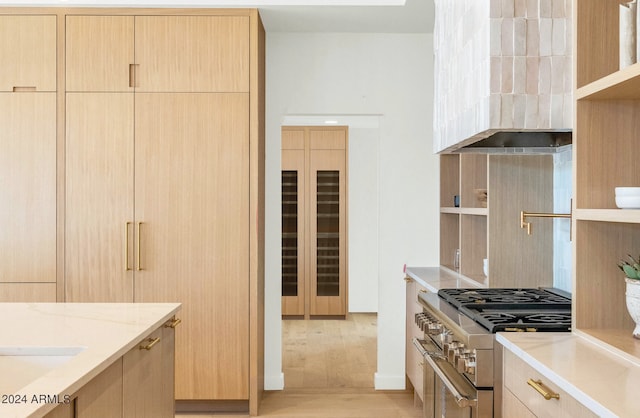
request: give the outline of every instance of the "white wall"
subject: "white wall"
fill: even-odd
[[[377,237],[377,249],[350,249],[350,263],[368,263],[356,274],[352,268],[349,273],[367,279],[352,283],[358,286],[364,284],[379,294],[362,297],[358,290],[350,288],[351,309],[358,310],[377,298],[378,314],[378,368],[374,382],[377,389],[403,389],[405,384],[404,361],[404,317],[405,313],[403,264],[418,266],[437,266],[439,226],[438,197],[438,158],[432,154],[433,39],[431,34],[358,34],[274,33],[267,33],[266,190],[265,388],[282,389],[282,360],[280,287],[280,126],[287,115],[381,115],[377,133],[353,130],[350,134],[350,177],[377,174],[377,197],[369,199],[378,207],[366,207],[365,191],[350,191],[350,236],[364,237],[373,232],[360,230],[371,227]],[[378,150],[366,155],[366,136],[378,136]],[[377,227],[368,224],[378,219]]]
[[[571,219],[561,219],[555,218],[553,232],[554,246],[554,287],[562,289],[570,293],[572,292],[572,247],[570,238],[571,228]],[[571,209],[572,187],[572,155],[573,151],[571,149],[554,155],[554,213],[570,213]]]

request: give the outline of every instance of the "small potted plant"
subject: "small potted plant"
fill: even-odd
[[[626,303],[628,311],[630,315],[636,324],[633,334],[634,338],[640,339],[640,260],[640,256],[637,259],[628,254],[628,259],[620,260],[618,267],[625,273],[626,289]]]

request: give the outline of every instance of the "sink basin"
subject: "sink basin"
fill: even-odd
[[[19,394],[19,390],[33,381],[59,366],[66,363],[83,351],[86,347],[0,347],[0,393],[9,394]]]

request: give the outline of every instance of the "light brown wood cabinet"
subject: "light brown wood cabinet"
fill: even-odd
[[[347,310],[347,127],[283,127],[282,134],[282,315],[287,316],[345,316]]]
[[[117,302],[181,302],[183,324],[176,332],[175,398],[186,401],[249,401],[252,413],[256,414],[261,343],[257,339],[262,320],[257,296],[262,282],[261,232],[264,228],[262,204],[257,200],[263,189],[263,138],[260,111],[262,92],[260,43],[263,32],[256,10],[217,10],[161,15],[162,11],[132,10],[129,15],[66,15],[66,132],[65,271],[66,301]],[[255,351],[250,353],[250,338]]]
[[[577,418],[596,417],[594,413],[563,390],[553,381],[539,373],[528,364],[507,349],[503,353],[503,368],[504,372],[503,381],[503,417],[524,417],[528,416],[539,417],[573,417]],[[542,393],[547,394],[550,399],[546,399]]]
[[[56,15],[28,15],[0,15],[0,55],[1,59],[0,86],[0,91],[9,92],[35,91],[40,92],[46,91],[51,92],[56,92],[57,32]]]
[[[631,337],[635,324],[626,309],[624,275],[617,267],[618,262],[628,254],[636,256],[640,251],[640,211],[636,209],[618,209],[615,202],[615,186],[640,186],[640,167],[636,162],[638,129],[640,129],[640,66],[636,64],[619,69],[619,7],[618,3],[593,0],[574,1],[574,26],[577,30],[574,39],[576,77],[574,95],[575,102],[574,161],[574,237],[573,302],[574,306],[573,325],[574,332],[592,339],[610,350],[635,359],[640,358],[640,340]]]
[[[0,215],[0,302],[56,302],[56,241],[57,237],[56,216],[56,78],[56,34],[56,15],[0,15],[0,56],[2,60],[2,70],[0,74],[0,124],[2,131],[0,138]]]
[[[549,155],[496,155],[474,154],[445,154],[441,157],[440,264],[488,287],[528,287],[551,286],[553,278],[553,223],[549,220],[536,221],[531,236],[520,225],[520,211],[553,213],[553,157]],[[477,190],[487,190],[488,199],[485,206],[478,198]],[[488,277],[483,274],[483,258],[488,258]],[[454,196],[458,196],[459,206],[454,206]]]
[[[175,417],[174,394],[174,366],[175,320],[171,320],[156,330],[146,338],[137,343],[133,348],[70,397],[71,403],[61,404],[44,417],[48,418],[114,418],[118,417],[129,418],[171,418]]]

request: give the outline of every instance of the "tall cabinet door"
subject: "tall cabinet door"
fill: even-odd
[[[133,219],[133,181],[134,177],[133,158],[134,147],[133,134],[133,93],[67,93],[66,132],[66,177],[65,256],[66,302],[133,302]]]
[[[183,302],[181,314],[184,324],[176,329],[176,399],[248,399],[249,386],[249,307],[247,303],[249,288],[249,144],[249,94],[137,93],[135,107],[135,166],[136,229],[139,233],[136,254],[135,300],[139,302]]]
[[[301,141],[302,149],[282,149],[282,315],[292,315],[299,316],[305,314],[305,244],[305,204],[306,198],[305,189],[306,179],[304,141],[304,134],[301,130],[302,136]]]
[[[249,92],[249,61],[250,33],[248,16],[135,16],[136,91],[152,92]]]
[[[30,283],[53,282],[55,296],[56,268],[56,93],[0,93],[0,125],[3,129],[0,138],[0,283]],[[1,290],[9,288],[0,285]]]
[[[346,184],[346,156],[344,131],[310,131],[309,184],[309,206],[310,292],[310,315],[346,315],[346,259],[347,255],[346,218]],[[322,138],[328,136],[338,135],[336,138]],[[342,143],[342,149],[335,149],[340,143]]]

